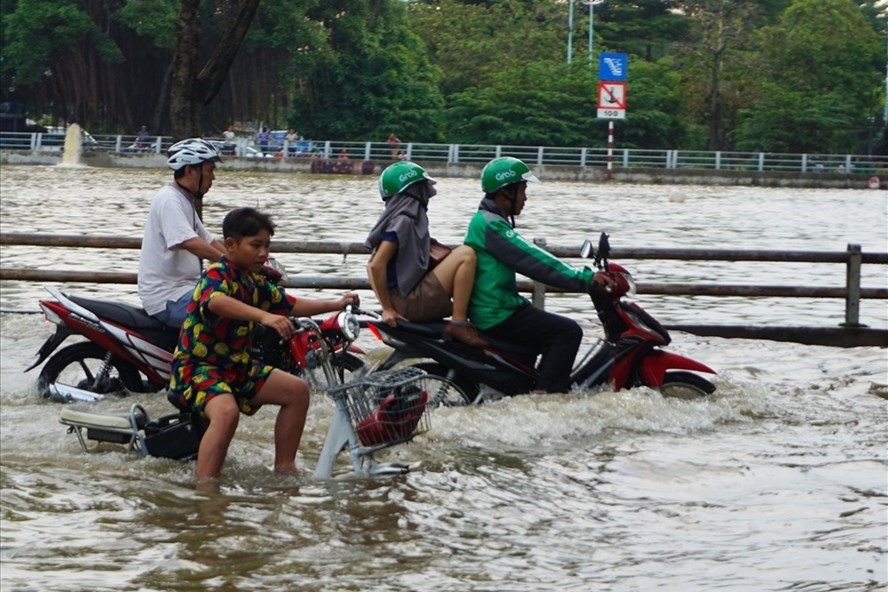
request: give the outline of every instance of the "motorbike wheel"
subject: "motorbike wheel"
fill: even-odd
[[[452,407],[469,405],[473,403],[479,392],[478,386],[458,376],[447,378],[448,368],[440,364],[434,363],[419,363],[412,366],[425,371],[427,375],[422,379],[424,389],[429,395],[429,405],[434,408],[439,406]]]
[[[140,391],[143,386],[139,372],[127,363],[112,357],[107,373],[100,376],[107,351],[92,343],[84,342],[68,346],[60,350],[47,361],[38,376],[37,385],[38,393],[44,398],[52,398],[49,388],[52,383],[59,383],[98,394],[122,393],[128,390],[134,392]]]
[[[664,397],[676,398],[688,400],[697,399],[711,394],[717,389],[710,381],[694,373],[683,371],[671,371],[665,373],[664,381],[659,390]]]

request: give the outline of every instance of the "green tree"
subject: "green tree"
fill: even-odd
[[[669,149],[688,146],[690,131],[684,120],[679,115],[685,111],[685,96],[680,90],[681,78],[675,67],[674,58],[666,57],[654,62],[631,57],[629,66],[631,77],[627,92],[627,117],[625,125],[621,125],[619,136],[619,145],[630,148],[659,149]]]
[[[147,120],[143,113],[153,109],[155,130],[161,127],[161,121],[170,121],[175,136],[192,135],[200,131],[202,110],[218,95],[260,0],[231,0],[221,3],[186,0],[21,0],[3,3],[3,43],[2,78],[4,99],[20,100],[33,112],[51,111],[52,116],[67,121],[76,120],[85,125],[99,124],[103,127],[134,126]],[[213,35],[201,35],[210,29]]]
[[[49,102],[48,96],[55,88],[69,88],[72,95],[82,102],[95,102],[108,101],[110,88],[89,77],[103,64],[119,64],[122,60],[122,52],[112,38],[91,19],[89,9],[101,10],[97,2],[79,2],[75,0],[21,0],[15,4],[5,3],[3,9],[2,85],[4,94],[20,100],[26,107],[42,115]],[[68,107],[60,115],[67,120],[79,119],[83,113]]]
[[[737,133],[737,142],[739,150],[785,153],[816,153],[829,152],[823,147],[831,147],[838,151],[849,151],[848,136],[845,131],[853,119],[835,96],[828,94],[819,95],[790,89],[772,82],[762,84],[762,98],[756,102],[755,109],[745,110],[741,113],[748,116],[742,123]]]
[[[398,2],[377,2],[352,0],[324,2],[308,12],[311,18],[325,25],[328,49],[319,51],[314,62],[298,75],[298,90],[293,105],[292,122],[310,136],[347,140],[386,139],[392,130],[407,141],[441,141],[443,134],[441,115],[443,100],[438,89],[440,71],[430,63],[420,38],[408,28],[406,7]]]
[[[421,37],[428,49],[431,60],[438,66],[442,73],[440,88],[445,97],[472,88],[483,88],[505,71],[522,67],[525,63],[540,62],[564,63],[566,59],[566,36],[567,10],[563,4],[537,0],[507,0],[496,2],[462,2],[455,0],[411,3],[409,20],[412,30]]]
[[[607,121],[597,119],[597,73],[576,64],[569,66],[563,63],[536,62],[518,69],[504,71],[488,87],[468,89],[452,96],[446,115],[449,142],[468,144],[574,146],[604,147],[607,143]],[[630,58],[631,83],[629,87],[627,118],[616,122],[619,145],[623,147],[672,148],[682,143],[687,132],[676,114],[682,110],[680,97],[676,90],[679,77],[668,58],[656,63]]]
[[[690,123],[697,123],[707,130],[706,149],[723,150],[732,148],[731,132],[738,112],[747,102],[746,91],[755,73],[748,68],[747,46],[755,25],[760,22],[757,0],[740,0],[729,2],[718,0],[685,0],[681,4],[692,21],[692,33],[681,55],[682,86],[688,98],[686,116]]]
[[[760,37],[761,72],[766,79],[754,95],[754,108],[745,110],[737,134],[737,148],[799,152],[848,152],[857,149],[860,141],[847,130],[867,128],[869,118],[879,115],[881,100],[880,85],[884,68],[884,46],[858,6],[851,0],[795,0],[784,13],[779,24],[762,30]]]
[[[675,0],[637,0],[629,2],[619,2],[611,0],[603,2],[595,7],[594,14],[595,19],[594,28],[596,36],[601,38],[595,48],[600,50],[617,51],[632,54],[646,61],[652,62],[667,56],[675,55],[680,43],[690,34],[691,22],[686,15],[677,10],[679,3]]]
[[[436,60],[446,66],[442,88],[446,88],[448,140],[452,142],[513,145],[604,146],[607,141],[607,121],[597,119],[597,57],[591,69],[580,57],[570,66],[566,66],[564,25],[567,15],[565,10],[553,11],[559,5],[547,2],[462,3],[450,1],[414,5],[416,17],[410,20],[426,34]],[[684,106],[676,90],[679,80],[672,60],[666,58],[654,63],[632,54],[628,95],[630,106],[627,119],[616,124],[622,146],[673,147],[687,135],[678,118]],[[645,55],[665,54],[668,46],[687,28],[680,26],[683,18],[668,12],[670,2],[650,0],[628,3],[602,3],[596,8],[605,39],[636,39],[606,49],[631,53],[633,48]],[[578,43],[578,56],[588,48]],[[451,38],[446,32],[456,29],[459,33]]]
[[[518,145],[531,143],[555,145],[584,145],[593,129],[596,94],[595,81],[588,69],[577,63],[571,68],[566,65],[566,37],[567,11],[564,5],[541,1],[461,2],[454,0],[411,3],[409,20],[414,31],[421,35],[442,73],[441,88],[447,104],[445,118],[448,141],[462,143],[503,144]]]
[[[575,5],[572,67],[566,63],[568,3],[542,0],[185,0],[0,0],[3,23],[0,100],[21,102],[30,115],[50,114],[56,123],[75,119],[93,131],[129,131],[148,121],[153,133],[178,136],[222,130],[227,122],[240,122],[244,130],[264,125],[296,128],[309,136],[342,140],[384,138],[393,130],[406,140],[592,146],[604,144],[606,121],[596,119],[597,55],[591,68],[586,63],[588,23],[583,3]],[[875,0],[605,0],[595,6],[595,49],[630,54],[627,119],[617,123],[619,145],[647,148],[792,149],[815,146],[824,152],[855,150],[854,129],[867,131],[883,114],[885,9]]]
[[[446,117],[449,140],[456,143],[479,144],[576,146],[588,145],[595,134],[595,117],[597,102],[597,82],[588,68],[569,66],[564,63],[536,62],[517,68],[504,69],[484,87],[473,87],[452,96],[448,107]]]

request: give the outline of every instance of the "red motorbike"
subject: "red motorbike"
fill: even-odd
[[[41,300],[39,304],[47,320],[57,325],[55,333],[46,340],[26,372],[46,361],[38,376],[37,389],[43,397],[62,402],[99,400],[110,394],[120,395],[161,391],[169,384],[172,355],[178,339],[178,332],[151,317],[141,308],[125,303],[68,295],[54,288],[47,288],[54,299]],[[364,367],[361,350],[353,345],[359,333],[360,325],[350,306],[319,321],[308,318],[291,318],[297,332],[288,340],[282,340],[277,333],[260,326],[254,338],[255,354],[268,364],[303,377],[314,387],[343,384],[347,372],[360,376]],[[69,336],[79,335],[87,339],[56,350]]]
[[[618,390],[644,386],[658,390],[666,396],[695,398],[713,393],[716,387],[701,374],[715,375],[715,371],[700,362],[662,349],[672,341],[665,328],[636,303],[624,301],[623,296],[635,294],[635,284],[630,273],[622,266],[607,260],[610,252],[608,236],[602,232],[596,253],[591,241],[585,241],[580,255],[586,258],[594,257],[595,266],[615,280],[610,291],[591,291],[590,296],[606,335],[579,360],[571,374],[571,383],[574,389],[587,390],[603,385]],[[376,319],[368,323],[375,336],[394,350],[378,369],[384,370],[408,364],[419,368],[439,380],[439,390],[430,392],[429,404],[460,405],[479,403],[486,399],[532,392],[537,382],[536,352],[482,332],[490,346],[482,349],[445,339],[442,333],[444,322],[426,323],[399,322],[394,328]]]

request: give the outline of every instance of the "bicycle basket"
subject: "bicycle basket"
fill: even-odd
[[[417,367],[372,373],[362,379],[328,389],[330,395],[347,408],[350,422],[363,446],[382,448],[411,440],[416,435],[427,432],[430,428],[429,414],[426,405],[429,397],[422,383],[425,372]]]

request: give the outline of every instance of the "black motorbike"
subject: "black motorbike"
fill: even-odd
[[[597,342],[581,357],[571,373],[572,389],[587,390],[604,384],[615,390],[646,386],[672,397],[695,398],[712,394],[716,387],[701,374],[715,375],[715,371],[700,362],[662,349],[672,341],[665,328],[637,304],[623,300],[623,296],[635,294],[635,284],[630,273],[621,265],[608,261],[610,250],[608,235],[601,233],[597,251],[589,240],[584,243],[581,256],[594,259],[595,266],[614,280],[614,286],[608,291],[593,291],[589,294],[605,333],[605,338]],[[440,381],[438,393],[430,393],[430,403],[454,406],[480,403],[487,399],[532,392],[537,384],[536,352],[520,345],[481,332],[489,347],[478,348],[445,338],[442,332],[446,322],[416,323],[400,321],[393,327],[379,320],[370,320],[368,324],[373,334],[393,350],[377,369],[383,370],[408,365],[420,368]]]

